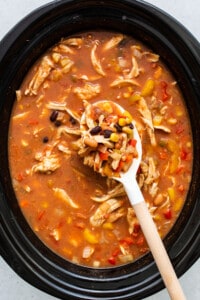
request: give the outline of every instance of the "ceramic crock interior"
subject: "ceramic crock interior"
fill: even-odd
[[[63,299],[131,299],[141,299],[161,289],[163,284],[150,253],[135,262],[124,266],[105,269],[94,269],[75,265],[62,259],[45,247],[28,226],[18,206],[10,179],[7,147],[8,139],[9,119],[15,97],[15,91],[20,85],[29,68],[41,54],[63,37],[83,31],[96,29],[113,30],[131,35],[146,44],[154,51],[159,54],[174,74],[183,93],[190,118],[193,135],[195,164],[194,162],[192,182],[185,206],[177,222],[164,241],[178,275],[184,273],[200,255],[200,242],[199,229],[200,223],[198,215],[199,207],[200,165],[198,157],[200,150],[199,130],[200,126],[200,107],[199,103],[200,91],[200,75],[199,44],[183,27],[170,17],[151,6],[139,1],[95,1],[72,1],[56,1],[35,11],[16,26],[4,39],[1,44],[0,51],[0,124],[1,128],[0,143],[0,197],[1,221],[0,225],[1,253],[5,259],[16,272],[32,284],[51,294]]]

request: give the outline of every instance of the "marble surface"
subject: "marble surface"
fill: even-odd
[[[0,300],[56,300],[57,298],[51,296],[33,287],[22,279],[6,264],[4,260],[0,256]],[[174,17],[179,21],[200,41],[200,22],[199,18],[200,12],[199,0],[191,0],[193,1],[183,0],[170,1],[162,0],[149,0],[148,2],[164,10]],[[0,0],[0,39],[21,19],[34,9],[49,2],[48,0]],[[200,260],[198,260],[180,279],[181,284],[188,300],[200,300]],[[169,298],[166,288],[160,292],[145,299],[147,300],[167,300]]]

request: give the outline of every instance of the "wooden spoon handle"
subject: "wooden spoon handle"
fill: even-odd
[[[142,229],[155,261],[162,277],[171,299],[174,300],[186,300],[182,289],[170,260],[167,253],[162,241],[159,235],[155,224],[149,212],[145,201],[138,203],[133,205],[133,207]]]

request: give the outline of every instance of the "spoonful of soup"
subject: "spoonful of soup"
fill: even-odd
[[[79,141],[79,153],[84,159],[84,164],[89,166],[102,175],[116,180],[122,183],[142,229],[148,244],[170,296],[174,300],[180,300],[185,299],[183,292],[167,253],[145,202],[143,196],[136,179],[137,172],[142,158],[142,143],[134,120],[128,111],[124,110],[120,105],[114,102],[106,100],[102,100],[92,104],[85,102],[85,110],[81,118],[80,128],[81,130],[81,138]]]

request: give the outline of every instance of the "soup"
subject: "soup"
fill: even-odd
[[[162,239],[168,233],[177,219],[184,204],[191,179],[192,161],[192,137],[189,120],[182,95],[176,82],[169,70],[155,53],[132,37],[113,32],[94,31],[82,33],[78,36],[64,38],[45,53],[33,66],[16,92],[16,98],[10,122],[9,141],[9,159],[13,185],[19,205],[28,223],[37,236],[55,253],[74,263],[97,268],[115,266],[132,262],[149,251],[148,247],[133,209],[130,204],[122,185],[110,177],[102,176],[94,169],[99,164],[104,165],[109,157],[102,142],[101,146],[101,155],[94,156],[81,155],[79,146],[81,117],[85,111],[85,103],[90,104],[100,100],[110,100],[119,104],[133,116],[142,141],[143,155],[137,174],[137,180]],[[123,148],[123,142],[119,138],[119,131],[128,125],[126,115],[117,122],[116,132],[108,132],[111,128],[105,128],[109,134],[104,137],[107,142],[115,144],[115,150]],[[120,168],[129,160],[128,155],[116,167]],[[87,144],[85,151],[91,153],[92,144]],[[135,147],[133,138],[130,143]],[[88,133],[94,137],[96,133]],[[130,133],[130,128],[125,130]]]

